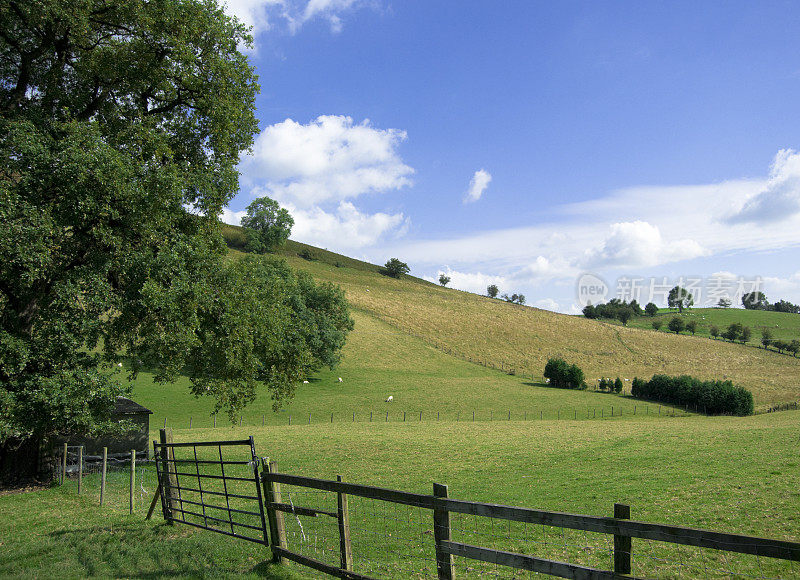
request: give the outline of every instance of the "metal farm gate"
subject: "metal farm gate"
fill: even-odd
[[[245,440],[183,443],[168,442],[166,433],[161,430],[161,442],[154,442],[154,447],[163,514],[166,522],[177,522],[265,545],[269,543],[257,461],[253,437]]]

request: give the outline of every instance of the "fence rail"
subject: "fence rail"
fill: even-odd
[[[240,441],[168,444],[162,431],[162,444],[155,443],[164,518],[270,547],[275,563],[285,558],[337,578],[369,580],[375,577],[431,577],[452,580],[462,565],[466,574],[515,575],[516,570],[580,579],[636,578],[657,575],[680,576],[763,578],[799,577],[800,543],[632,520],[629,505],[614,504],[613,518],[557,512],[449,498],[447,486],[434,483],[431,495],[353,483],[282,473],[266,458],[256,461],[253,438]],[[681,547],[710,550],[711,554],[700,554],[701,564],[690,566],[681,560],[687,556]],[[744,572],[719,554],[733,553],[755,558],[755,564],[745,564]],[[242,449],[249,461],[223,457],[223,448]],[[664,556],[670,545],[677,546],[677,565]],[[226,474],[225,465],[248,471],[250,476]],[[386,551],[400,551],[399,562],[386,559]],[[175,464],[188,465],[193,457],[195,468],[178,472]],[[583,533],[583,538],[571,543],[564,533]],[[560,535],[554,544],[551,535],[556,529]],[[221,474],[201,472],[218,467]],[[512,531],[513,525],[521,526],[521,533]],[[175,451],[185,454],[179,460],[174,457]]]
[[[275,472],[273,463],[271,469],[262,472],[261,477],[266,489],[273,489],[267,496],[266,510],[271,522],[278,513],[315,517],[319,515],[338,517],[335,513],[286,503],[275,497],[275,491],[280,484],[399,504],[432,511],[433,530],[438,578],[448,580],[454,577],[452,556],[566,578],[593,579],[631,578],[632,538],[745,554],[800,563],[800,543],[723,533],[687,527],[629,520],[630,507],[620,504],[615,505],[615,517],[604,517],[556,512],[447,498],[447,487],[434,484],[434,495],[428,495],[370,486]],[[576,530],[614,536],[613,570],[606,570],[455,541],[450,538],[450,514],[465,514],[471,516]],[[285,530],[282,523],[274,526],[271,535],[271,544],[276,561],[284,557],[340,578],[367,578],[354,572],[350,565],[332,566],[286,548]]]

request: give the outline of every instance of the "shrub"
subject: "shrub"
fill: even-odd
[[[651,324],[654,330],[658,331],[662,325],[662,320],[660,319],[654,319]]]
[[[675,316],[669,321],[668,326],[669,329],[677,334],[684,330],[685,324],[682,318],[678,316]]]
[[[383,273],[388,276],[396,278],[400,278],[404,274],[408,274],[410,270],[408,265],[397,258],[391,258],[386,263],[382,272]]]
[[[743,344],[749,341],[752,335],[752,332],[750,328],[745,326],[746,327],[743,327],[739,338],[740,340]]]
[[[742,333],[744,326],[740,323],[733,323],[728,326],[726,332],[722,333],[722,337],[732,342],[736,340]]]
[[[617,377],[613,385],[613,392],[618,393],[622,392],[623,385],[622,380],[618,377]]]
[[[705,381],[686,375],[678,377],[671,377],[664,375],[654,375],[649,382],[636,378],[633,381],[631,393],[634,397],[657,401],[664,403],[681,406],[694,406],[710,415],[729,414],[742,416],[752,415],[754,406],[752,393],[744,388],[733,385],[731,381]]]
[[[720,334],[719,328],[715,325],[712,325],[709,330],[710,335],[714,338],[716,339]]]
[[[561,358],[549,358],[544,370],[544,377],[549,380],[550,385],[558,388],[579,389],[585,389],[586,385],[584,381],[584,373],[577,365],[569,364]]]

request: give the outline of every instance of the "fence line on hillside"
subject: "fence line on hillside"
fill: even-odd
[[[401,423],[460,422],[479,423],[494,422],[560,420],[599,420],[635,416],[687,417],[698,413],[693,409],[648,402],[637,402],[637,404],[598,406],[581,408],[573,407],[518,409],[496,410],[435,412],[431,411],[383,411],[332,413],[311,413],[278,415],[276,419],[270,420],[271,416],[264,413],[256,416],[246,417],[242,414],[233,425],[240,426],[296,426],[329,423]],[[160,428],[228,428],[232,425],[212,415],[199,418],[191,416],[180,423],[165,417],[160,423]]]

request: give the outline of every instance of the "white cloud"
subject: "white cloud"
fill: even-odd
[[[246,211],[233,211],[226,207],[223,210],[220,219],[223,223],[233,225],[241,225],[241,219],[246,215]]]
[[[224,0],[225,12],[236,17],[245,24],[252,27],[253,36],[270,29],[272,18],[283,9],[284,3],[282,0]]]
[[[483,169],[476,171],[470,181],[469,188],[463,200],[464,203],[471,203],[479,200],[493,178],[490,173]]]
[[[343,25],[339,13],[350,10],[365,2],[357,0],[309,0],[304,9],[301,16],[290,21],[290,28],[295,31],[304,24],[316,18],[322,18],[328,21],[332,33],[337,34],[342,31]]]
[[[694,240],[686,239],[669,242],[663,239],[659,228],[645,221],[615,223],[611,225],[609,234],[597,250],[588,250],[582,265],[586,268],[618,267],[635,268],[651,266],[698,257],[708,253]]]
[[[767,297],[770,302],[775,302],[782,299],[789,299],[791,302],[793,297],[800,295],[800,271],[784,278],[778,277],[767,277],[763,278],[762,290],[767,294]]]
[[[273,27],[274,23],[279,22],[284,23],[290,33],[295,34],[306,24],[317,19],[326,20],[332,33],[337,34],[343,30],[343,24],[342,15],[352,11],[362,6],[375,5],[374,1],[368,2],[361,0],[310,0],[306,1],[294,0],[225,0],[225,10],[228,14],[237,16],[243,23],[253,27],[253,34],[256,35]]]
[[[400,143],[406,139],[406,132],[396,129],[378,129],[371,126],[369,119],[354,125],[352,118],[344,116],[321,116],[307,124],[300,124],[291,119],[267,127],[257,138],[252,156],[248,156],[242,163],[243,182],[253,184],[256,195],[268,195],[282,202],[294,204],[301,208],[329,201],[341,201],[369,193],[379,193],[402,188],[411,184],[411,176],[414,170],[403,162],[397,151]]]
[[[402,236],[407,228],[410,221],[402,214],[389,214],[383,213],[367,214],[360,212],[351,202],[341,202],[332,214],[319,207],[313,207],[308,209],[298,208],[289,204],[285,206],[295,220],[291,235],[291,239],[341,252],[373,246],[381,239],[387,236]]]
[[[507,287],[507,281],[505,277],[496,275],[486,275],[479,272],[462,272],[454,270],[447,266],[446,269],[437,271],[435,277],[426,277],[427,280],[438,283],[439,275],[444,274],[452,279],[448,286],[456,289],[479,294],[486,294],[487,287],[492,284],[497,285],[501,292],[506,285]]]
[[[781,221],[800,213],[800,153],[789,149],[783,149],[776,154],[770,169],[770,175],[765,187],[755,195],[747,200],[739,211],[726,219],[730,223],[737,223],[750,222],[761,224],[766,224]]]

